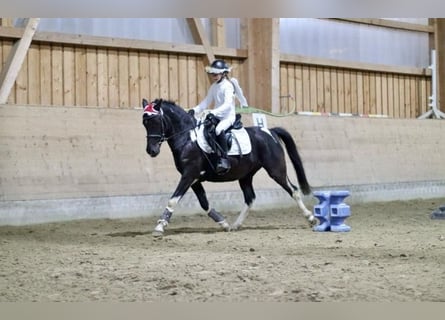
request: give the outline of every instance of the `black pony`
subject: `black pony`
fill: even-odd
[[[143,124],[147,132],[147,143],[146,152],[152,157],[156,157],[159,153],[162,142],[167,141],[173,154],[175,165],[181,176],[180,180],[165,209],[157,223],[153,235],[158,236],[163,235],[164,229],[167,225],[177,204],[191,186],[196,195],[203,210],[226,231],[238,229],[246,218],[256,196],[252,184],[253,176],[262,168],[295,200],[310,224],[312,225],[316,222],[312,214],[304,205],[298,187],[291,183],[287,175],[285,153],[280,143],[283,142],[295,169],[299,185],[303,194],[309,194],[311,189],[306,177],[302,162],[293,139],[286,129],[276,127],[266,131],[258,127],[247,127],[246,129],[251,142],[251,152],[242,156],[229,156],[231,167],[230,171],[223,175],[217,175],[214,171],[208,156],[191,137],[191,132],[196,128],[196,119],[187,113],[181,107],[170,101],[158,99],[150,103],[143,98],[142,105],[144,109]],[[216,209],[211,209],[202,184],[203,181],[220,182],[238,180],[244,196],[245,205],[235,222],[231,226]]]

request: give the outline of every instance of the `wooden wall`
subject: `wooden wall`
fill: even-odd
[[[134,108],[140,106],[142,98],[153,99],[160,97],[173,100],[185,108],[193,107],[204,97],[210,84],[204,69],[204,52],[200,46],[180,46],[139,42],[123,41],[118,46],[116,38],[110,40],[98,37],[78,37],[54,34],[40,33],[32,44],[8,100],[10,104],[82,106],[120,108]],[[428,98],[431,93],[431,71],[417,68],[383,67],[358,63],[351,65],[344,63],[292,56],[280,55],[280,92],[279,107],[274,106],[269,109],[281,113],[300,111],[371,114],[381,114],[396,118],[416,118],[428,110]],[[246,50],[232,50],[214,48],[216,57],[225,59],[233,68],[231,75],[237,78],[246,93],[249,103],[254,99],[249,99],[248,67]],[[19,32],[11,28],[4,32],[5,37],[0,37],[0,60],[3,66]]]
[[[32,43],[8,101],[11,104],[50,105],[107,107],[116,108],[134,108],[140,106],[142,98],[153,99],[160,97],[173,100],[185,108],[195,106],[205,95],[210,84],[209,79],[205,72],[202,56],[198,55],[156,51],[45,43]],[[238,77],[242,85],[246,85],[242,59],[226,58],[227,62],[233,66],[232,76]],[[3,65],[13,45],[13,41],[0,40],[0,60]]]
[[[416,75],[366,71],[332,67],[287,63],[282,63],[280,67],[281,79],[280,92],[282,112],[304,111],[317,112],[386,115],[393,118],[415,118],[427,111],[429,102],[428,98],[431,94],[431,76],[423,75]]]

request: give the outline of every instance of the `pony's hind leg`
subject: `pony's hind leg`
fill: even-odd
[[[286,174],[280,173],[282,174],[275,174],[267,170],[270,177],[279,184],[282,188],[286,190],[292,198],[296,201],[298,206],[301,210],[304,216],[308,222],[310,226],[316,225],[316,220],[314,216],[311,211],[307,209],[302,200],[302,194],[299,188],[290,182],[290,181]]]
[[[221,226],[225,231],[229,231],[230,230],[230,226],[228,222],[226,220],[224,216],[223,216],[213,208],[211,210],[209,207],[209,203],[204,189],[201,183],[199,182],[195,182],[191,187],[197,197],[200,204],[202,208],[208,215],[211,218]]]
[[[291,183],[288,178],[288,183],[291,187],[293,190],[292,195],[291,193],[292,198],[296,201],[299,207],[302,211],[304,216],[307,220],[309,222],[310,226],[312,226],[316,224],[316,220],[314,216],[311,211],[307,209],[302,200],[302,194],[299,189]]]
[[[244,196],[245,204],[243,208],[238,216],[231,229],[234,230],[238,230],[241,226],[247,217],[249,213],[251,207],[256,197],[252,184],[252,181],[253,175],[250,175],[238,181],[242,190]]]

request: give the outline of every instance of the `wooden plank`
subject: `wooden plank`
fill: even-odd
[[[382,114],[382,74],[380,73],[375,73],[375,114]]]
[[[13,49],[14,45],[14,43],[10,41],[4,41],[2,45],[2,49],[3,53],[2,62],[3,70],[5,69],[7,64],[8,64],[8,58],[10,57],[10,53]],[[12,86],[7,103],[13,104],[15,99],[16,90],[16,86]],[[0,85],[1,87],[1,83],[0,81]]]
[[[198,101],[198,91],[197,76],[196,57],[194,56],[191,56],[187,57],[187,67],[188,73],[187,78],[188,90],[188,99],[187,104],[188,108],[191,108],[197,105]]]
[[[86,49],[83,47],[76,47],[74,52],[75,54],[75,106],[87,106],[87,82],[86,84],[87,78],[86,53]]]
[[[295,68],[295,84],[296,88],[295,95],[295,100],[296,110],[294,111],[302,111],[304,110],[303,105],[303,89],[302,70],[302,66],[300,65],[296,65]]]
[[[119,108],[120,104],[119,97],[119,67],[118,50],[108,50],[108,98],[110,107]]]
[[[426,25],[407,22],[391,20],[372,18],[350,18],[344,19],[346,18],[335,18],[332,20],[337,20],[356,23],[365,24],[383,27],[390,28],[420,32],[433,33],[434,29],[430,26]]]
[[[348,113],[352,113],[352,104],[351,85],[351,70],[344,70],[344,112]]]
[[[169,73],[168,54],[161,53],[160,55],[159,53],[159,80],[160,96],[164,99],[169,99]]]
[[[410,117],[413,118],[417,118],[418,115],[420,115],[420,111],[419,100],[418,92],[419,78],[417,77],[410,77],[410,89],[411,97],[410,95],[411,108],[411,112]]]
[[[0,18],[0,26],[8,27],[12,27],[14,26],[13,23],[13,18]]]
[[[370,73],[369,76],[369,114],[376,114],[377,112],[376,108],[377,110],[376,103],[377,105],[376,96],[376,74],[374,73]]]
[[[40,104],[47,105],[52,105],[52,88],[51,81],[52,83],[51,56],[51,49],[49,45],[45,44],[40,44],[39,48],[40,52],[40,95],[41,97]]]
[[[29,104],[28,97],[28,85],[29,87],[28,78],[28,60],[30,60],[26,58],[23,63],[20,70],[15,83],[15,87],[12,91],[15,89],[15,103],[24,105],[25,104]],[[0,50],[1,48],[1,43],[0,45]],[[0,58],[0,63],[1,61],[1,56]],[[10,97],[12,95],[11,91]]]
[[[98,106],[105,107],[110,107],[109,100],[108,89],[109,85],[108,62],[108,53],[106,49],[100,48],[97,51],[97,86]]]
[[[204,70],[205,70],[205,65],[203,60],[202,59],[198,59],[196,60],[197,76],[197,103],[201,102],[207,94],[208,89],[210,85],[210,81]]]
[[[140,67],[139,63],[140,61],[139,57],[139,53],[134,51],[130,51],[129,54],[129,108],[136,108],[140,106],[142,99],[140,95]]]
[[[317,68],[314,66],[310,66],[309,69],[310,89],[310,106],[311,110],[315,110],[316,112],[325,111],[318,108],[317,85]]]
[[[389,110],[388,96],[390,93],[388,89],[388,75],[382,75],[381,78],[381,106],[380,110],[381,114],[385,115],[389,115]]]
[[[358,105],[357,111],[359,114],[363,114],[364,112],[364,92],[363,73],[361,72],[357,72],[357,107]]]
[[[99,106],[98,99],[98,70],[97,53],[97,49],[87,47],[86,50],[86,93],[87,97],[86,104],[88,106]]]
[[[358,88],[357,73],[356,71],[352,71],[350,72],[351,94],[351,113],[356,114],[358,113]]]
[[[302,68],[302,72],[303,96],[303,110],[301,111],[316,111],[311,108],[310,99],[310,83],[309,66],[304,65]]]
[[[394,114],[395,106],[395,97],[394,92],[395,94],[394,85],[394,75],[392,74],[388,74],[387,78],[388,94],[388,116],[390,117],[394,117],[395,113]]]
[[[52,45],[51,55],[52,85],[52,105],[63,106],[63,47],[60,45]]]
[[[157,53],[151,53],[149,59],[150,66],[149,83],[149,100],[154,100],[155,98],[159,98],[161,97],[160,86],[160,79],[159,58],[159,54]]]
[[[405,90],[404,89],[405,101],[405,118],[411,118],[411,105],[412,107],[411,98],[411,92],[410,81],[410,77],[406,76],[405,76],[404,80],[404,84]]]
[[[6,103],[13,87],[16,79],[24,60],[25,60],[27,52],[31,44],[32,39],[34,35],[40,20],[39,18],[29,18],[26,23],[26,26],[23,35],[19,41],[15,44],[9,53],[8,58],[1,71],[0,76],[0,104]]]
[[[399,117],[402,118],[406,118],[406,114],[405,105],[406,104],[405,99],[405,76],[401,75],[399,77]]]
[[[344,113],[345,111],[345,96],[344,77],[344,70],[340,69],[338,70],[337,71],[337,82],[338,102],[338,112]]]
[[[370,114],[370,74],[367,72],[366,71],[363,75],[363,113],[366,114]]]
[[[293,65],[288,65],[287,67],[288,77],[287,90],[287,94],[284,94],[285,98],[281,99],[281,103],[286,102],[284,105],[287,107],[283,111],[283,113],[288,113],[297,111],[296,110],[295,102],[296,90],[295,69]]]
[[[287,113],[289,107],[288,103],[288,99],[285,99],[288,95],[289,90],[288,85],[289,76],[288,75],[288,67],[290,66],[285,64],[280,66],[280,113]]]
[[[377,64],[356,62],[354,61],[345,61],[339,60],[305,56],[299,55],[284,54],[280,54],[280,61],[283,63],[288,63],[303,64],[338,68],[345,69],[367,71],[375,72],[394,73],[401,74],[424,75],[431,75],[431,70],[427,68],[406,67],[402,66],[393,66]]]
[[[74,106],[75,104],[75,60],[74,47],[68,46],[64,46],[63,51],[63,98],[64,100],[63,104],[67,106]]]
[[[339,112],[339,101],[338,84],[338,80],[337,76],[338,76],[337,70],[333,70],[331,69],[330,77],[331,95],[331,100],[332,104],[331,111],[332,112],[334,113]]]
[[[139,69],[140,87],[139,85],[140,93],[140,99],[138,102],[138,107],[141,107],[142,100],[143,98],[148,99],[149,99],[150,93],[150,66],[149,53],[145,52],[140,52],[139,55]]]
[[[435,18],[434,21],[435,34],[434,35],[434,46],[436,50],[436,76],[437,74],[436,83],[436,89],[437,107],[441,112],[445,112],[445,18]]]
[[[425,77],[421,77],[419,81],[419,102],[420,108],[418,114],[415,116],[419,116],[425,113],[429,110],[428,105],[428,97],[429,95],[427,93],[427,81]]]
[[[187,56],[185,55],[179,55],[178,58],[178,77],[179,85],[178,89],[179,93],[178,102],[179,105],[184,108],[188,108],[188,96],[189,90],[188,75],[187,60]]]
[[[400,116],[400,76],[396,75],[394,75],[393,82],[393,87],[394,107],[394,112],[393,114],[395,118],[399,118]]]
[[[315,76],[316,74],[316,85],[317,105],[317,110],[319,110],[323,112],[327,112],[330,111],[326,109],[325,97],[324,92],[324,77],[323,68],[318,67],[317,66]]]
[[[129,108],[129,50],[118,50],[118,76],[119,98],[119,108]]]
[[[40,86],[41,77],[40,74],[40,51],[38,45],[31,45],[28,51],[28,76],[29,90],[29,94],[28,98],[29,104],[37,105],[41,104],[41,100],[40,93],[41,95]]]
[[[95,47],[115,49],[123,49],[156,51],[170,53],[181,53],[197,55],[205,55],[206,53],[202,45],[175,43],[171,43],[155,41],[108,37],[61,33],[53,32],[44,32],[40,31],[34,35],[34,41],[71,45],[91,46]],[[232,57],[242,59],[247,58],[247,49],[213,47],[214,54],[218,56]],[[22,36],[24,28],[0,27],[0,38],[18,39]]]
[[[168,99],[175,102],[178,102],[179,98],[179,86],[180,86],[179,82],[178,57],[176,54],[169,54],[168,59]]]

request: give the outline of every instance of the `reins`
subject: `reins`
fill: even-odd
[[[192,127],[173,134],[174,135],[172,135],[168,137],[165,136],[164,123],[164,119],[162,114],[156,114],[158,115],[154,115],[151,117],[157,116],[161,116],[161,134],[149,134],[145,137],[150,138],[160,138],[159,144],[160,144],[165,141],[167,141],[172,138],[176,136],[180,135],[191,130],[195,128],[196,127]]]

